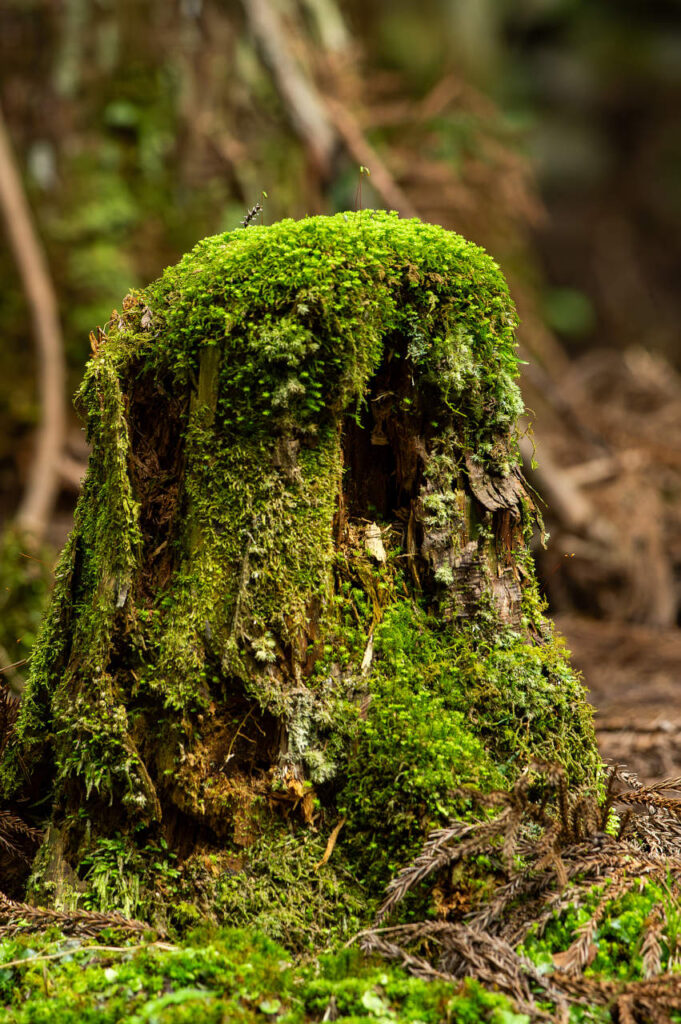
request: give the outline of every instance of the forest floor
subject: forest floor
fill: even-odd
[[[600,749],[605,759],[613,763],[624,762],[647,783],[681,774],[681,630],[590,619],[572,613],[556,617],[557,627],[564,635],[576,666],[582,671],[596,712],[595,721]]]

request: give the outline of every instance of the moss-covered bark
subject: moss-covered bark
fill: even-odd
[[[73,534],[62,557],[53,604],[36,649],[15,747],[3,759],[2,782],[6,796],[51,794],[50,837],[38,858],[31,887],[44,898],[150,914],[159,908],[153,892],[236,919],[300,920],[300,931],[351,926],[430,826],[468,808],[459,786],[507,786],[531,756],[560,762],[574,781],[595,781],[598,762],[584,692],[543,614],[528,550],[534,510],[519,472],[513,429],[522,405],[516,382],[515,314],[500,270],[481,249],[438,227],[369,211],[240,230],[205,240],[146,290],[129,294],[106,328],[79,393],[93,452]],[[315,871],[338,814],[345,824],[330,864]],[[267,894],[287,892],[278,910]],[[294,854],[290,830],[303,829]]]

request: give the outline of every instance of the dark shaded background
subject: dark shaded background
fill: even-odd
[[[679,273],[681,242],[681,20],[677,0],[326,0],[4,0],[0,5],[0,104],[58,301],[71,394],[90,351],[89,331],[106,322],[130,286],[144,284],[204,235],[238,226],[249,206],[264,198],[263,221],[356,207],[360,164],[372,170],[362,185],[362,205],[395,207],[459,231],[489,249],[506,272],[522,318],[520,341],[539,470],[531,470],[532,440],[524,441],[529,476],[548,501],[549,547],[538,550],[543,586],[600,708],[602,749],[653,776],[679,769],[676,735],[681,733],[681,371]],[[4,244],[0,256],[0,514],[9,529],[29,483],[43,403],[29,306],[13,247]],[[69,410],[57,495],[44,535],[27,541],[7,533],[0,565],[0,657],[6,665],[23,660],[30,649],[56,548],[66,536],[86,451],[76,415]],[[20,687],[23,665],[6,673]]]

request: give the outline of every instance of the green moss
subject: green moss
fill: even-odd
[[[643,944],[651,923],[651,913],[657,905],[662,909],[658,938],[660,949],[660,973],[677,969],[678,953],[681,946],[681,911],[678,898],[658,882],[649,881],[622,895],[616,895],[608,901],[593,932],[592,958],[585,968],[585,976],[628,982],[645,978],[643,963]],[[603,899],[607,900],[610,881],[601,886],[595,886],[589,896],[580,900],[579,904],[556,913],[540,936],[531,933],[523,945],[523,950],[534,962],[545,970],[554,970],[553,955],[561,953],[580,937],[580,930],[586,927]]]
[[[565,764],[570,780],[577,783],[597,778],[599,762],[593,743],[590,708],[585,704],[582,685],[569,666],[563,646],[558,639],[539,647],[528,643],[526,638],[497,623],[464,625],[454,633],[410,601],[403,600],[388,608],[375,634],[375,665],[369,683],[370,701],[347,765],[347,784],[339,801],[349,820],[347,830],[363,873],[373,881],[384,881],[414,855],[427,832],[469,812],[470,804],[460,787],[472,786],[484,791],[506,787],[531,757]]]
[[[0,942],[0,964],[25,957],[25,964],[8,969],[0,967],[0,995],[7,1024],[33,1024],[59,1020],[61,1024],[141,1024],[156,1021],[171,1024],[196,1020],[198,1014],[208,1024],[234,1021],[255,1024],[276,1020],[283,1024],[306,1024],[321,1020],[330,1006],[335,1007],[336,1019],[359,1024],[398,1022],[406,1024],[442,1024],[455,1020],[464,1024],[503,1024],[510,1021],[526,1024],[527,1018],[513,1016],[510,1001],[471,982],[458,986],[409,977],[399,969],[364,959],[355,951],[336,952],[306,965],[292,963],[288,951],[257,933],[233,930],[195,933],[182,945],[170,950],[152,946],[99,952],[92,940],[65,939],[55,932]],[[64,953],[53,960],[30,959],[42,954]]]
[[[132,334],[144,359],[159,369],[169,366],[183,381],[197,371],[200,345],[221,343],[228,356],[222,364],[220,410],[226,426],[241,431],[271,431],[273,423],[291,422],[312,428],[337,403],[342,407],[363,398],[365,387],[394,331],[412,339],[405,354],[420,379],[434,388],[443,407],[459,411],[467,420],[473,448],[482,456],[491,451],[484,442],[512,425],[522,406],[515,380],[517,373],[514,336],[516,318],[501,271],[481,249],[436,226],[375,211],[341,214],[233,232],[205,240],[141,296],[153,314],[147,331],[140,333],[141,313],[127,319],[115,334],[127,348]],[[152,337],[162,330],[165,344],[153,344]]]
[[[514,314],[501,273],[483,251],[441,228],[368,211],[234,232],[205,241],[145,292],[132,296],[108,326],[108,339],[90,365],[79,394],[93,448],[90,471],[78,509],[70,602],[75,610],[70,666],[51,700],[70,737],[68,756],[56,754],[62,774],[84,773],[88,785],[110,793],[110,776],[89,768],[78,752],[91,746],[92,718],[77,702],[82,679],[103,678],[112,720],[122,719],[115,707],[127,704],[116,683],[106,684],[114,619],[122,607],[135,617],[139,688],[158,692],[170,708],[209,703],[204,668],[207,656],[238,677],[262,705],[282,714],[282,689],[258,660],[263,642],[295,650],[303,643],[302,624],[312,602],[328,607],[333,549],[331,529],[340,481],[340,436],[335,422],[345,409],[361,401],[368,379],[400,329],[412,338],[406,356],[424,386],[435,393],[442,415],[461,423],[463,445],[488,458],[522,406],[515,382]],[[155,594],[153,624],[148,629],[136,614],[140,596],[130,588],[142,554],[138,504],[129,478],[130,440],[123,395],[130,382],[151,374],[162,392],[170,375],[175,393],[196,387],[202,373],[202,353],[217,345],[215,409],[197,401],[180,427],[185,447],[184,492],[187,510],[186,530],[171,540],[178,550],[172,579]],[[150,813],[149,798],[131,753],[124,768],[131,801]],[[30,689],[33,708],[53,690],[38,650]],[[272,435],[288,438],[290,466],[282,468]],[[94,744],[98,762],[114,753],[103,740]],[[43,644],[51,648],[58,639],[48,627]],[[26,714],[20,733],[29,742],[29,718]]]
[[[55,552],[45,545],[36,550],[34,543],[15,528],[9,527],[0,536],[0,655],[2,667],[15,666],[2,674],[16,692],[22,689],[26,674],[23,662],[29,656],[49,600]]]
[[[346,787],[339,801],[349,820],[348,830],[360,862],[371,878],[384,882],[412,855],[426,832],[466,809],[468,802],[454,792],[459,786],[476,785],[486,789],[503,786],[505,779],[459,711],[460,695],[441,669],[448,664],[427,617],[409,602],[403,601],[388,610],[375,635],[375,668],[370,681],[370,702],[348,765]]]
[[[59,559],[55,571],[55,578],[52,600],[47,609],[36,641],[31,652],[29,683],[24,691],[19,719],[15,735],[15,741],[10,743],[0,767],[0,790],[6,795],[14,793],[24,777],[23,760],[34,761],[45,752],[44,734],[48,718],[47,710],[51,693],[56,690],[65,652],[68,646],[68,640],[66,628],[71,616],[70,586],[74,557],[75,535],[71,535]]]
[[[331,824],[314,830],[292,821],[285,825],[270,818],[247,850],[228,842],[219,852],[203,847],[182,861],[163,839],[151,839],[143,828],[135,835],[96,836],[84,842],[74,886],[67,891],[62,888],[56,898],[60,906],[107,913],[117,911],[182,936],[198,924],[208,920],[226,925],[253,928],[284,945],[295,954],[318,951],[348,940],[369,921],[377,903],[353,875],[340,840],[331,860],[321,864]],[[37,863],[30,887],[31,899],[40,904],[55,903],[54,885],[44,881],[44,865]]]
[[[323,949],[351,939],[370,917],[372,906],[366,889],[360,885],[349,871],[341,839],[329,863],[321,865],[326,843],[326,835],[299,827],[284,830],[271,828],[247,851],[244,868],[222,870],[212,890],[210,910],[221,921],[241,927],[253,927],[298,953]]]

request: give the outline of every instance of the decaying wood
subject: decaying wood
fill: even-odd
[[[471,489],[482,506],[489,511],[496,511],[515,508],[526,493],[518,471],[514,470],[505,476],[492,476],[484,471],[482,467],[469,455],[466,458],[466,466]]]

